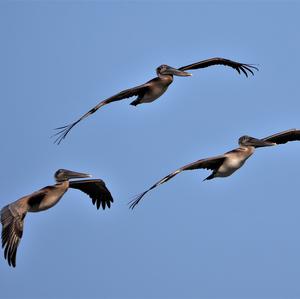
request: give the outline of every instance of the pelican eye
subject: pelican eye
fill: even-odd
[[[61,169],[60,169],[56,171],[54,176],[57,177],[58,177],[62,174],[63,174],[64,171]]]

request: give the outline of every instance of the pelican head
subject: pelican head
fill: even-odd
[[[261,147],[272,146],[277,144],[275,143],[266,141],[249,136],[246,135],[239,138],[239,145],[242,146],[252,146],[256,148]]]
[[[177,69],[164,64],[162,65],[160,65],[156,70],[157,75],[168,75],[185,76],[191,76],[192,74]]]
[[[56,171],[54,176],[56,181],[59,182],[68,181],[69,179],[78,178],[84,178],[91,177],[91,175],[89,174],[81,173],[68,170],[64,169],[60,169]]]

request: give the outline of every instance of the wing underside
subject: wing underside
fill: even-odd
[[[103,181],[99,179],[95,179],[97,180],[90,180],[70,181],[69,183],[69,187],[72,188],[77,189],[85,193],[92,199],[92,202],[99,210],[100,206],[104,209],[107,207],[110,208],[111,204],[112,202],[113,204],[113,198],[110,192]]]

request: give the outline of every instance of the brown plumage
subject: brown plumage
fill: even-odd
[[[261,139],[257,139],[246,135],[239,138],[239,147],[223,154],[218,156],[205,159],[202,159],[182,167],[169,174],[157,182],[148,189],[135,197],[129,204],[131,209],[132,209],[139,203],[146,193],[160,185],[168,181],[175,176],[185,170],[206,169],[212,170],[212,173],[204,180],[210,180],[217,177],[228,177],[241,167],[243,166],[246,161],[254,152],[256,148],[260,147],[273,146],[279,144],[283,144],[292,141],[300,141],[300,130],[294,129],[290,129]]]
[[[23,234],[24,218],[28,212],[38,212],[46,210],[56,205],[68,189],[68,188],[72,188],[80,190],[88,195],[92,199],[92,203],[99,209],[100,205],[104,210],[106,207],[110,208],[113,199],[111,194],[102,180],[98,179],[94,179],[74,181],[69,181],[69,179],[78,178],[85,178],[91,175],[71,171],[63,169],[59,169],[55,174],[56,184],[51,186],[47,186],[29,195],[23,197],[18,200],[7,205],[0,210],[0,218],[2,226],[2,248],[4,248],[4,256],[10,266],[16,267],[16,259],[17,249]]]
[[[143,103],[149,103],[154,101],[160,97],[168,88],[173,81],[173,76],[190,76],[190,74],[185,72],[187,70],[192,70],[209,67],[215,65],[222,65],[230,67],[236,70],[239,74],[244,73],[247,78],[248,76],[248,72],[254,75],[253,70],[258,70],[256,66],[237,62],[228,59],[220,58],[212,58],[178,68],[179,69],[173,68],[167,65],[161,65],[156,70],[158,76],[141,85],[120,92],[113,96],[102,101],[74,122],[68,125],[56,128],[58,132],[52,136],[57,136],[54,142],[60,144],[66,137],[70,130],[81,121],[97,111],[100,108],[110,103],[136,96],[137,98],[130,104],[136,106]]]

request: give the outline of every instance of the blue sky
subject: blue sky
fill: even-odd
[[[299,75],[300,62],[299,15],[300,4],[296,2],[195,2],[44,2],[1,1],[0,5],[1,115],[1,207],[52,182],[56,169],[63,168],[90,173],[106,182],[116,201],[109,211],[97,211],[85,194],[71,189],[56,207],[45,212],[27,215],[22,242],[19,246],[16,269],[9,268],[4,258],[0,258],[1,298],[139,298],[143,299],[190,298],[299,298],[300,252],[299,143],[295,142],[273,148],[259,149],[238,172],[228,178],[202,182],[209,172],[202,170],[184,173],[146,195],[143,201],[133,212],[128,210],[127,201],[176,168],[198,159],[223,153],[237,146],[237,138],[246,134],[260,138],[290,128],[300,128],[299,116],[300,106]],[[193,72],[193,77],[175,79],[167,92],[154,103],[133,107],[128,100],[106,106],[77,126],[60,146],[54,145],[49,137],[55,127],[69,123],[102,100],[124,89],[141,84],[155,76],[155,68],[163,63],[178,67],[215,56],[258,65],[260,71],[248,79],[231,69],[220,66]]]

